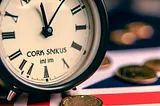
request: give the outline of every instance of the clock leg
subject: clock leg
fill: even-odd
[[[17,91],[17,92],[10,90],[10,91],[1,87],[0,88],[0,103],[4,103],[2,104],[6,103],[10,103],[15,101],[21,94],[21,92]]]
[[[16,101],[14,100],[18,99],[18,97],[23,93],[19,92],[16,92],[12,90],[10,90],[8,94],[6,99],[9,101]]]
[[[64,99],[66,97],[71,96],[70,92],[68,91],[63,92],[61,94],[61,98]],[[71,89],[74,91],[75,91],[78,89],[76,88]]]
[[[70,95],[69,91],[65,91],[67,92],[62,92],[61,95],[62,100],[63,99],[68,96],[70,96]]]

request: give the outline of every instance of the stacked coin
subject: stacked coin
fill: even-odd
[[[105,69],[110,67],[111,65],[111,59],[110,61],[109,57],[105,56],[99,68],[101,69]]]
[[[156,82],[158,78],[156,73],[155,72],[155,71],[150,68],[143,66],[134,65],[132,66],[126,66],[119,69],[116,73],[117,76],[122,79],[130,82],[142,84],[150,84]]]
[[[112,31],[110,35],[112,37],[110,38],[112,42],[122,45],[130,45],[134,44],[137,40],[142,39],[149,39],[153,36],[154,32],[154,28],[150,25],[146,24],[142,22],[134,22],[130,23],[126,25],[125,25],[123,29],[117,30]]]
[[[134,22],[132,23],[131,23],[127,25],[126,26],[126,27],[128,31],[133,33],[136,34],[136,35],[138,39],[148,39],[152,37],[154,32],[154,31],[153,27],[144,23],[140,22]]]
[[[144,65],[156,71],[156,72],[160,72],[160,59],[152,59],[154,60],[149,60],[144,63]]]
[[[134,33],[125,31],[126,30],[116,30],[112,32],[111,33],[111,41],[112,41],[118,44],[127,45],[131,45],[135,43],[136,41],[136,35]]]
[[[102,100],[101,100],[98,98],[93,96],[85,95],[79,95],[75,96],[69,96],[63,99],[60,105],[61,106],[102,106],[103,104]]]

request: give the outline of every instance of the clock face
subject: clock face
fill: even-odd
[[[0,7],[0,47],[1,45],[0,51],[1,59],[5,66],[12,75],[19,81],[27,84],[41,86],[45,85],[58,84],[68,82],[84,72],[91,63],[95,56],[99,45],[100,39],[100,21],[98,11],[95,4],[91,0],[85,1],[87,0],[2,0]]]

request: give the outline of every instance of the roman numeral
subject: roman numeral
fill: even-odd
[[[44,66],[44,78],[48,78],[45,80],[48,82],[49,75],[47,66]]]
[[[86,30],[87,26],[85,25],[75,25],[76,29],[76,31],[79,30]]]
[[[72,15],[74,15],[84,9],[85,9],[85,5],[79,5],[75,7],[76,8],[71,9]]]
[[[83,53],[84,56],[87,52],[86,49]]]
[[[6,11],[5,14],[5,16],[11,17],[14,21],[16,24],[18,20],[18,16],[12,14]]]
[[[22,54],[21,50],[19,50],[17,51],[11,55],[10,54],[9,58],[11,61],[18,57],[18,56],[22,55]]]
[[[3,41],[5,39],[15,39],[15,32],[2,32],[2,37]]]
[[[82,46],[78,44],[73,41],[72,45],[70,46],[73,48],[79,51],[83,50],[82,49]]]
[[[28,79],[30,74],[31,75],[33,68],[34,65],[33,62],[29,69],[27,73],[27,77]]]
[[[23,6],[29,3],[31,0],[20,0],[22,6]]]
[[[64,64],[67,68],[70,68],[68,64],[65,60],[64,57],[62,60]]]
[[[20,70],[23,70],[24,67],[27,62],[24,58],[23,60],[19,67]]]

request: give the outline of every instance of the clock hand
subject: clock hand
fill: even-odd
[[[55,12],[52,17],[48,25],[48,28],[50,26],[53,20],[58,12],[60,8],[64,2],[66,0],[63,0],[60,4]]]
[[[43,20],[46,30],[48,25],[48,24],[46,15],[44,7],[42,1],[40,5],[40,6],[43,18]]]
[[[42,14],[44,25],[45,25],[42,29],[42,33],[45,37],[46,38],[50,36],[52,36],[53,31],[52,27],[49,27],[48,24],[46,15],[44,7],[42,1],[40,5],[40,6]]]

